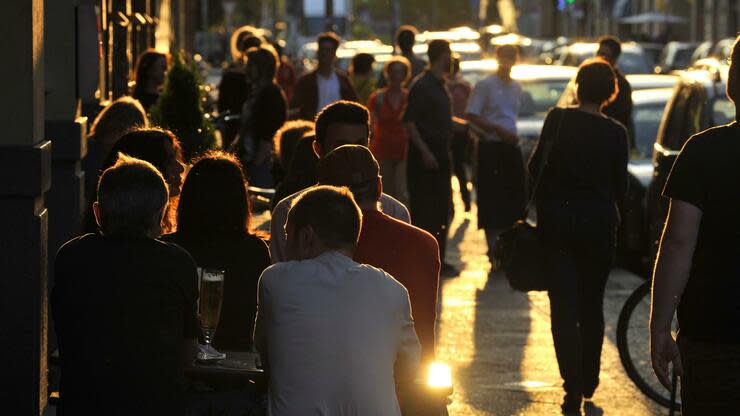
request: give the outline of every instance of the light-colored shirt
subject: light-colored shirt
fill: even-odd
[[[287,222],[288,214],[294,199],[306,190],[302,190],[291,195],[280,201],[275,207],[272,213],[270,227],[270,246],[271,261],[275,263],[287,260],[286,255],[286,243],[285,226]],[[381,211],[390,216],[406,223],[410,223],[410,215],[408,210],[402,203],[390,196],[383,193],[380,198]]]
[[[420,349],[411,314],[408,293],[402,285],[382,270],[358,263],[337,252],[327,252],[313,259],[280,263],[266,268],[260,279],[255,338],[256,346],[266,360],[270,372],[268,407],[270,416],[319,415],[400,415],[394,381],[413,380],[418,369]]]
[[[340,86],[339,78],[334,70],[329,77],[325,79],[319,72],[316,75],[318,94],[317,112],[324,108],[324,107],[341,99]]]
[[[519,110],[522,92],[520,84],[513,80],[506,82],[500,79],[497,74],[492,74],[477,83],[474,88],[468,106],[467,113],[475,114],[484,118],[488,121],[498,125],[515,134],[517,133],[516,123],[517,115]],[[490,132],[487,138],[492,138]]]

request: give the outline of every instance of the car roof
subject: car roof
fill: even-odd
[[[475,42],[469,41],[463,41],[461,42],[454,42],[450,43],[450,48],[453,53],[464,54],[480,54],[482,50],[479,44]],[[416,54],[423,54],[427,53],[428,45],[424,43],[422,44],[417,44],[413,46],[413,52]]]
[[[595,54],[599,46],[599,42],[577,42],[568,46],[568,52],[576,54]],[[634,42],[622,42],[621,47],[622,53],[628,52],[641,54],[643,52],[643,48],[638,44]]]
[[[646,74],[629,74],[625,76],[633,90],[673,87],[678,81],[679,77],[672,75]]]
[[[569,66],[549,65],[536,65],[523,64],[512,67],[512,78],[519,80],[538,79],[558,79],[569,80],[575,76],[578,68]],[[459,64],[461,73],[470,72],[489,72],[493,73],[497,67],[497,62],[493,59],[482,59],[484,60],[463,61]]]
[[[637,106],[645,104],[660,103],[664,104],[669,100],[673,93],[673,88],[655,88],[651,89],[636,90],[632,92],[632,98],[633,104]]]

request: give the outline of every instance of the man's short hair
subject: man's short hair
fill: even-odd
[[[335,49],[338,48],[341,42],[341,39],[336,33],[332,32],[322,32],[324,33],[320,33],[317,37],[317,44],[319,44],[326,41],[329,42],[333,43]]]
[[[287,169],[293,157],[293,153],[298,143],[303,137],[305,133],[313,131],[314,123],[306,120],[292,120],[283,124],[273,137],[274,151],[283,169]]]
[[[131,237],[149,236],[153,232],[158,231],[161,225],[162,215],[167,204],[169,196],[167,185],[162,175],[151,163],[124,155],[119,153],[116,163],[104,171],[99,180],[97,190],[97,199],[100,215],[100,227],[103,234]]]
[[[597,57],[584,61],[580,66],[576,76],[577,94],[579,102],[587,101],[593,103],[604,104],[613,102],[617,95],[618,91],[617,77],[611,65],[602,58]]]
[[[435,62],[443,55],[450,52],[450,44],[447,40],[441,39],[436,39],[431,41],[428,45],[427,53],[430,64]]]
[[[359,237],[362,221],[362,214],[354,199],[353,195],[348,188],[329,186],[318,186],[309,189],[295,199],[288,214],[288,222],[291,228],[289,232],[297,233],[309,225],[321,243],[328,249],[342,249],[355,247]]]
[[[352,74],[367,74],[372,71],[372,67],[375,60],[374,56],[368,53],[361,52],[355,55],[352,60]]]
[[[598,41],[599,47],[606,46],[610,48],[614,53],[614,59],[617,59],[621,54],[621,41],[617,37],[613,36],[602,36]]]
[[[274,49],[270,45],[263,46],[253,47],[247,50],[245,54],[248,62],[252,62],[258,68],[259,76],[263,79],[273,80],[275,78],[280,59]]]
[[[406,57],[399,55],[395,55],[385,63],[383,69],[383,74],[385,79],[388,80],[390,71],[393,65],[399,65],[403,67],[405,71],[405,76],[403,82],[405,83],[409,81],[412,75],[412,69],[411,65],[409,61]]]
[[[315,126],[316,140],[323,148],[325,144],[328,129],[331,124],[339,123],[364,125],[369,133],[369,114],[367,108],[362,105],[355,102],[344,100],[339,100],[323,108],[316,116]]]
[[[509,44],[504,44],[497,47],[495,51],[495,55],[497,59],[506,59],[510,60],[517,61],[519,57],[519,51],[517,47],[513,45]]]
[[[400,49],[405,51],[410,49],[414,46],[416,34],[418,33],[417,29],[411,25],[403,25],[398,28],[396,35],[396,41]]]
[[[326,154],[319,162],[317,169],[317,178],[320,185],[345,186],[351,190],[356,201],[361,204],[378,201],[379,197],[378,180],[380,176],[379,164],[368,148],[358,145],[343,145]]]

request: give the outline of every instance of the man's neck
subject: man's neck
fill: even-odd
[[[445,78],[445,71],[443,68],[436,66],[431,66],[430,71],[436,78],[440,80],[444,80]]]
[[[319,66],[318,70],[318,74],[324,78],[328,78],[332,75],[333,71],[333,70],[332,66],[327,66],[325,67]]]

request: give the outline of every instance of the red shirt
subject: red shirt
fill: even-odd
[[[406,287],[408,291],[417,334],[422,348],[422,362],[432,361],[434,357],[436,308],[440,266],[439,250],[436,239],[424,230],[397,220],[377,210],[363,210],[362,229],[354,256],[355,261],[383,269]]]
[[[367,106],[373,116],[374,122],[374,130],[373,138],[370,142],[370,149],[376,158],[380,160],[391,160],[398,161],[405,160],[407,152],[409,139],[408,134],[403,124],[403,115],[407,103],[408,89],[402,89],[401,99],[396,108],[392,105],[388,96],[387,88],[373,92],[369,97]],[[377,102],[378,92],[382,92],[382,102]]]

